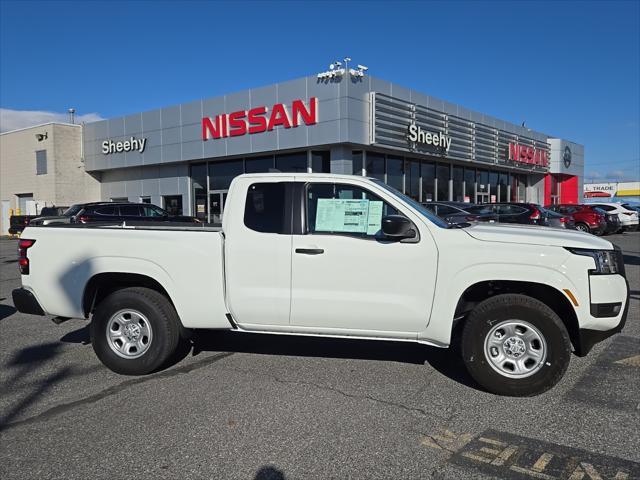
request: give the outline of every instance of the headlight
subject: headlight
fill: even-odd
[[[582,249],[566,248],[571,252],[577,255],[588,256],[594,259],[595,265],[595,270],[593,270],[589,273],[596,274],[616,274],[621,272],[621,268],[618,264],[618,256],[615,250],[594,250]]]

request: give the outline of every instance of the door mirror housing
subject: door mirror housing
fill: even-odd
[[[407,218],[401,215],[389,215],[382,218],[382,222],[381,229],[385,236],[391,238],[400,240],[403,239],[412,239],[417,237],[417,232],[412,222]]]

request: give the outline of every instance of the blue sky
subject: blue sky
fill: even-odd
[[[58,2],[0,1],[0,105],[3,109],[3,130],[14,121],[36,121],[59,115],[73,105],[82,119],[106,118],[263,85],[324,71],[331,61],[347,56],[370,67],[371,74],[483,112],[586,145],[586,178],[640,178],[640,1],[617,2],[235,2]]]

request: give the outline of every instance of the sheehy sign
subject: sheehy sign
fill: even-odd
[[[283,103],[278,103],[269,108],[265,106],[256,107],[251,109],[219,114],[214,117],[202,117],[202,140],[217,139],[271,131],[276,127],[280,126],[287,129],[297,127],[302,124],[313,125],[318,122],[318,102],[316,97],[311,97],[308,102],[298,99],[293,101],[290,106]]]
[[[114,142],[113,140],[106,140],[102,142],[102,153],[106,155],[116,153],[127,152],[137,150],[140,154],[144,151],[146,143],[147,138],[136,139],[135,137],[131,137],[129,140],[123,141]]]
[[[548,153],[544,150],[535,148],[530,146],[522,145],[515,143],[509,143],[508,152],[508,159],[520,163],[542,166],[547,167],[549,162]]]
[[[434,133],[423,130],[418,126],[414,124],[409,124],[407,137],[409,141],[422,144],[431,145],[441,148],[448,152],[452,142],[452,138],[443,134],[442,132]]]

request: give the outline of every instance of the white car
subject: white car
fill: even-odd
[[[626,208],[621,203],[607,202],[600,202],[596,203],[590,203],[587,205],[600,208],[604,210],[608,213],[614,213],[618,215],[621,226],[621,231],[632,231],[638,229],[639,221],[639,216],[636,210]]]
[[[480,385],[494,393],[517,396],[538,394],[554,386],[566,372],[572,351],[584,356],[594,344],[622,330],[627,315],[629,294],[621,251],[605,240],[586,233],[535,226],[447,224],[418,203],[377,180],[347,175],[266,173],[242,175],[233,179],[228,195],[221,229],[190,226],[101,225],[57,225],[26,228],[18,245],[22,287],[13,291],[14,306],[23,313],[90,319],[92,344],[99,359],[114,372],[132,375],[148,374],[163,366],[194,329],[213,329],[246,332],[416,342],[438,347],[449,347],[460,332],[461,352],[469,372]]]

